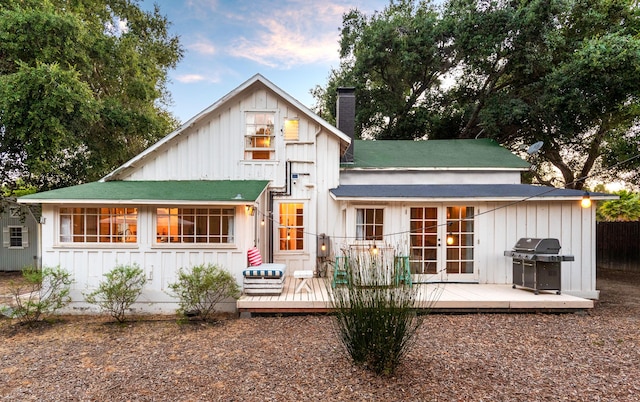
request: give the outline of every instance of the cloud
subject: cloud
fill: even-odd
[[[187,48],[193,50],[197,53],[204,55],[212,55],[216,53],[216,47],[209,41],[205,39],[202,39],[199,41],[191,44],[187,46]]]
[[[178,82],[185,83],[210,82],[216,82],[219,80],[216,78],[214,78],[206,76],[199,74],[183,74],[175,77],[175,78]]]
[[[342,20],[342,14],[348,11],[351,7],[333,3],[298,1],[290,1],[281,5],[275,6],[269,14],[254,15],[250,14],[246,15],[246,26],[254,27],[251,31],[245,32],[245,36],[234,39],[226,51],[234,57],[245,58],[266,66],[286,69],[299,65],[319,63],[331,64],[337,62],[339,58],[338,52],[339,30]]]

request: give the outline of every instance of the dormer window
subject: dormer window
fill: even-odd
[[[275,159],[275,140],[274,131],[275,112],[247,112],[245,116],[246,120],[245,143],[245,160],[271,160]]]

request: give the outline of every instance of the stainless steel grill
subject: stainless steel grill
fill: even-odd
[[[534,290],[535,294],[538,294],[540,290],[556,290],[557,295],[561,293],[561,262],[566,261],[574,261],[574,256],[568,255],[558,255],[561,247],[558,239],[552,238],[520,238],[512,250],[508,250],[504,252],[505,256],[513,258],[513,288],[519,286]]]

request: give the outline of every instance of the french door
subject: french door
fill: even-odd
[[[278,201],[275,203],[274,214],[275,221],[273,235],[274,243],[273,256],[274,262],[283,263],[287,265],[287,272],[293,272],[296,270],[305,270],[314,265],[310,264],[309,247],[305,234],[308,229],[308,221],[306,217],[306,205],[305,201]]]
[[[474,259],[475,226],[474,213],[474,207],[464,206],[439,205],[435,206],[414,207],[410,208],[410,265],[414,282],[477,282],[478,277]]]

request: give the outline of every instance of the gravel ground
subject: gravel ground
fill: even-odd
[[[436,314],[428,316],[419,332],[417,341],[394,377],[379,377],[352,365],[341,349],[328,316],[308,316],[229,318],[210,324],[178,324],[172,317],[146,317],[123,326],[112,323],[106,317],[61,317],[55,322],[28,329],[0,319],[0,400],[7,401],[294,401],[317,400],[452,401],[537,401],[541,400],[598,401],[640,401],[640,276],[608,271],[597,278],[602,300],[592,312],[577,314]]]

